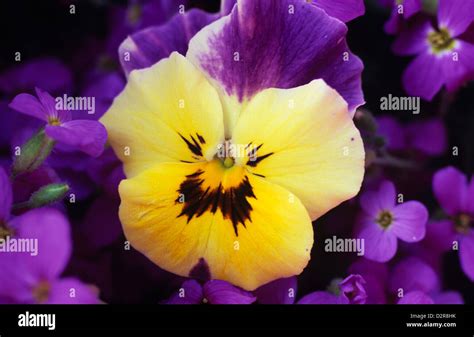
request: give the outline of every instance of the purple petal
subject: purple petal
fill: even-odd
[[[406,144],[404,135],[404,131],[402,127],[394,117],[388,116],[384,116],[377,118],[378,134],[385,138],[386,146],[389,150],[396,150],[394,151],[403,150],[406,146]]]
[[[366,282],[364,278],[360,275],[356,274],[352,274],[343,280],[339,285],[341,291],[343,295],[348,299],[350,304],[365,304],[367,299],[367,294],[365,288]]]
[[[39,119],[47,122],[48,113],[43,107],[39,100],[35,97],[29,94],[22,93],[14,97],[13,101],[9,105],[9,107],[17,111],[22,113]]]
[[[47,92],[37,87],[35,89],[37,96],[43,107],[44,111],[46,111],[47,116],[51,117],[58,118],[61,123],[65,122],[70,121],[71,115],[69,111],[65,110],[56,110],[56,102],[54,98]]]
[[[460,260],[462,269],[471,281],[474,281],[474,230],[471,230],[469,234],[463,236],[459,244],[460,256]]]
[[[408,66],[405,70],[402,77],[403,85],[407,93],[412,96],[419,96],[426,100],[431,101],[435,95],[441,88],[444,82],[443,75],[443,63],[441,59],[429,52],[425,52],[418,55]]]
[[[433,299],[435,304],[464,304],[464,301],[461,294],[459,292],[455,291],[447,291],[445,292],[437,293],[431,296]]]
[[[414,148],[428,155],[440,155],[447,149],[447,137],[446,130],[442,121],[436,118],[410,124],[406,128],[407,142]]]
[[[440,285],[440,281],[438,276],[432,268],[426,263],[420,259],[415,257],[409,257],[398,263],[392,270],[389,283],[389,291],[395,295],[402,288],[404,293],[406,293],[417,290],[427,293],[439,291]]]
[[[409,18],[420,11],[421,11],[422,7],[422,0],[404,0],[403,2],[404,10],[404,14],[403,12],[404,18],[408,19]]]
[[[472,75],[474,71],[474,65],[472,61],[474,57],[474,45],[470,43],[460,40],[456,40],[457,47],[452,51],[457,53],[457,58],[453,57],[452,53],[445,54],[440,58],[442,62],[445,82],[447,91],[453,92],[457,90],[468,81],[472,79]]]
[[[395,254],[397,250],[397,237],[391,230],[391,228],[385,229],[383,228],[371,219],[360,219],[356,226],[355,233],[357,238],[364,239],[365,249],[365,258],[379,262],[385,262],[390,260]]]
[[[344,22],[348,22],[360,16],[364,15],[365,11],[364,0],[313,0],[313,4],[322,9],[330,16],[334,17]]]
[[[386,283],[388,276],[388,266],[385,264],[373,261],[367,259],[362,257],[358,259],[351,265],[349,269],[349,273],[354,274],[358,274],[362,275],[366,279],[370,275],[379,280],[382,284]]]
[[[215,81],[215,85],[227,93],[227,100],[237,99],[241,102],[248,99],[260,91],[269,87],[290,88],[306,84],[315,79],[324,79],[326,83],[338,91],[341,96],[347,101],[351,112],[364,103],[361,87],[361,74],[363,65],[359,58],[351,54],[345,39],[347,27],[338,20],[330,17],[322,10],[303,1],[287,0],[275,1],[253,0],[240,0],[229,16],[223,18],[205,27],[190,42],[187,57]]]
[[[0,166],[0,225],[4,221],[9,220],[10,211],[12,204],[12,188],[11,183],[7,174],[4,169]]]
[[[33,303],[34,299],[33,298],[32,287],[40,280],[40,276],[35,274],[24,261],[23,255],[18,253],[8,253],[10,254],[0,253],[0,285],[1,283],[0,292],[0,297],[9,303],[15,303],[20,304]]]
[[[425,238],[423,242],[430,250],[431,252],[436,251],[446,252],[452,250],[453,243],[456,239],[457,235],[454,229],[454,225],[455,226],[451,220],[443,220],[439,221],[431,221],[428,223],[426,228],[427,230]]]
[[[284,278],[276,280],[258,288],[255,292],[257,299],[258,303],[265,304],[293,304],[294,302],[297,290],[297,281],[296,277],[291,277],[289,278]]]
[[[395,235],[402,240],[408,242],[417,242],[421,240],[425,237],[426,229],[426,223],[428,219],[428,212],[425,206],[421,203],[417,201],[409,201],[398,205],[394,208],[393,213],[394,219],[391,228]]]
[[[416,20],[408,25],[402,30],[393,44],[392,49],[395,54],[402,55],[414,55],[422,52],[428,50],[429,46],[427,40],[429,32],[434,30],[433,27],[428,19],[424,19],[422,20]]]
[[[455,216],[459,212],[464,210],[464,200],[466,200],[467,191],[467,180],[465,175],[454,167],[446,167],[436,172],[433,178],[433,191],[438,201],[448,215]]]
[[[403,16],[399,14],[398,13],[396,9],[393,9],[391,13],[390,17],[384,25],[384,29],[386,33],[390,35],[394,35],[398,33],[401,29],[402,25],[403,22],[404,24]]]
[[[426,294],[420,291],[413,291],[406,294],[399,300],[397,304],[434,304],[434,302],[432,298]]]
[[[204,297],[212,304],[249,304],[253,303],[257,299],[252,294],[246,291],[240,289],[234,286],[227,282],[218,280],[213,280],[205,283],[204,288]]]
[[[382,181],[379,185],[379,189],[376,191],[369,191],[362,194],[360,201],[361,206],[364,211],[375,219],[381,211],[392,210],[395,206],[396,194],[395,187],[393,183],[389,181]]]
[[[338,296],[325,291],[316,291],[305,296],[299,300],[297,304],[349,304],[349,300],[344,296]]]
[[[60,61],[54,58],[38,58],[21,64],[8,70],[0,75],[0,90],[10,94],[27,90],[29,90],[34,87],[40,87],[50,92],[67,91],[72,85],[72,75],[69,69]]]
[[[96,304],[100,303],[99,299],[97,298],[97,294],[93,287],[89,285],[83,283],[77,279],[73,278],[63,278],[65,279],[56,280],[50,284],[50,290],[48,299],[44,304]]]
[[[197,9],[193,9],[183,14],[176,14],[167,24],[147,28],[129,36],[119,47],[119,55],[120,61],[124,70],[127,74],[135,69],[140,69],[148,67],[154,64],[163,58],[168,57],[172,52],[176,51],[184,55],[188,49],[188,42],[196,33],[204,27],[218,18],[219,14],[210,14]]]
[[[440,27],[445,27],[449,29],[451,35],[455,37],[465,32],[469,26],[474,20],[474,1],[458,0],[439,0],[438,17],[438,23]]]
[[[105,143],[107,138],[107,133],[105,127],[100,123],[96,121],[84,120],[76,120],[67,122],[58,126],[52,126],[50,125],[46,126],[46,134],[50,137],[59,142],[75,148],[94,157],[98,157],[103,152]]]
[[[187,280],[182,284],[181,288],[174,293],[168,300],[163,301],[164,304],[201,304],[203,299],[203,289],[201,285],[197,281],[193,280]]]
[[[237,2],[237,0],[222,0],[221,3],[221,15],[224,16],[230,14],[232,10]]]
[[[50,208],[42,208],[29,211],[12,220],[12,224],[16,229],[17,233],[16,237],[37,240],[37,255],[33,256],[29,253],[25,253],[21,255],[24,262],[32,275],[44,280],[52,280],[59,276],[66,266],[69,260],[71,253],[71,245],[70,226],[68,220],[60,211]]]

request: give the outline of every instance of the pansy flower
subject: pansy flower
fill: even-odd
[[[400,55],[416,55],[415,59],[410,63],[403,75],[403,85],[408,94],[414,96],[419,96],[427,100],[432,100],[436,93],[444,86],[451,92],[456,90],[473,76],[474,64],[472,60],[474,56],[474,43],[469,39],[470,33],[469,26],[474,20],[474,2],[462,0],[440,0],[438,9],[436,26],[434,26],[428,18],[419,18],[403,29],[393,46],[394,52]]]
[[[356,237],[365,240],[365,258],[379,262],[385,262],[391,259],[395,254],[397,250],[397,239],[407,242],[418,242],[424,238],[426,229],[426,223],[428,219],[428,212],[425,206],[421,203],[417,201],[406,201],[401,203],[397,203],[397,197],[394,184],[389,181],[384,181],[380,185],[377,191],[368,191],[361,195],[360,202],[362,211],[357,220],[355,231]]]
[[[474,179],[471,178],[469,183],[466,176],[454,167],[447,167],[437,171],[433,178],[433,187],[434,193],[438,201],[449,218],[432,224],[437,233],[444,233],[441,235],[436,235],[437,243],[445,249],[453,248],[456,241],[458,245],[461,267],[470,280],[474,281]]]
[[[70,225],[64,215],[56,209],[48,208],[34,209],[14,218],[10,213],[12,202],[12,189],[7,175],[4,170],[0,167],[0,237],[3,241],[3,245],[8,245],[7,240],[35,240],[36,244],[29,244],[31,251],[25,252],[10,251],[0,253],[0,301],[7,303],[18,303],[23,304],[34,303],[57,304],[82,303],[98,303],[97,295],[90,286],[73,277],[60,277],[68,262],[71,254],[71,248]]]
[[[46,135],[61,144],[76,149],[80,150],[91,156],[98,157],[103,151],[107,137],[107,131],[102,124],[96,121],[88,120],[71,120],[71,112],[67,110],[56,110],[56,100],[48,93],[36,87],[37,98],[29,94],[23,93],[16,96],[10,104],[11,108],[30,116],[37,118],[46,122],[45,131]]]
[[[348,62],[343,61],[346,46],[343,40],[346,30],[344,24],[312,5],[302,1],[239,1],[230,14],[201,30],[191,41],[186,59],[177,52],[148,68],[131,71],[126,87],[102,119],[109,132],[109,141],[123,163],[127,178],[119,187],[121,199],[120,217],[127,237],[134,247],[164,269],[183,276],[189,276],[202,259],[209,265],[211,279],[220,279],[250,291],[275,279],[300,274],[309,260],[313,237],[311,221],[358,193],[364,170],[364,151],[360,135],[353,123],[347,102],[322,80],[312,80],[321,76],[342,93],[352,109],[361,103],[359,61],[354,57]]]

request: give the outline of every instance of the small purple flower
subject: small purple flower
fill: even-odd
[[[391,271],[388,286],[389,292],[399,298],[398,303],[410,303],[414,304],[419,303],[429,304],[433,303],[438,304],[463,304],[463,300],[460,294],[454,291],[443,291],[441,288],[441,281],[435,270],[422,260],[416,257],[408,257],[395,265]],[[404,299],[404,297],[409,297]]]
[[[379,0],[382,4],[392,9],[390,18],[385,24],[384,28],[387,34],[395,34],[399,32],[405,22],[412,17],[417,13],[421,11],[422,7],[422,0]]]
[[[443,154],[447,147],[447,136],[445,127],[442,121],[436,118],[433,118],[420,121],[416,121],[405,126],[400,124],[396,119],[390,116],[382,116],[377,118],[378,126],[378,133],[385,138],[387,149],[395,151],[411,150],[412,149],[424,154],[431,156],[435,156]]]
[[[10,240],[28,240],[30,251],[0,251],[0,301],[6,303],[17,303],[22,304],[37,303],[58,304],[81,303],[98,303],[97,296],[91,287],[72,277],[59,278],[68,263],[71,253],[70,225],[65,217],[60,211],[50,208],[42,208],[29,211],[17,217],[11,216],[10,211],[12,200],[12,189],[7,175],[4,170],[0,167],[0,237],[5,247],[9,245]]]
[[[366,283],[364,279],[361,275],[356,275],[352,274],[340,282],[338,284],[336,291],[331,292],[329,291],[318,291],[308,294],[298,301],[298,304],[366,304],[367,294],[365,287]]]
[[[250,293],[236,287],[225,281],[215,280],[207,281],[203,286],[198,282],[194,280],[188,280],[183,283],[181,288],[167,300],[163,303],[168,304],[200,304],[204,303],[215,304],[251,304],[257,299]]]
[[[66,110],[57,110],[54,98],[48,93],[36,87],[37,98],[29,94],[22,93],[15,97],[9,106],[17,111],[44,121],[47,123],[45,129],[46,135],[59,143],[71,148],[78,149],[94,157],[98,157],[103,152],[105,143],[107,138],[107,133],[105,127],[100,123],[96,121],[86,120],[71,120],[71,112]]]
[[[466,176],[454,167],[446,167],[436,172],[433,178],[433,187],[434,193],[439,203],[450,219],[442,221],[436,223],[438,232],[445,233],[441,236],[436,236],[440,245],[447,248],[452,247],[456,241],[459,245],[459,254],[462,269],[472,282],[474,279],[474,179],[471,178],[469,183]]]
[[[455,91],[467,81],[471,79],[474,72],[474,64],[472,60],[474,56],[474,45],[466,36],[470,35],[469,26],[474,20],[474,2],[462,0],[439,0],[437,24],[435,28],[428,18],[418,18],[404,29],[393,45],[394,52],[400,55],[417,55],[414,61],[408,66],[403,75],[403,85],[408,94],[414,96],[419,96],[427,100],[431,101],[437,92],[444,86],[451,92]]]
[[[388,276],[388,268],[386,264],[381,263],[369,260],[365,258],[358,258],[349,268],[349,273],[354,274],[358,274],[362,276],[366,282],[366,286],[365,287],[367,294],[366,304],[384,304],[387,302],[386,293],[386,287]]]
[[[409,201],[398,204],[396,202],[396,196],[395,187],[393,183],[389,181],[385,181],[380,184],[379,190],[366,192],[361,196],[360,201],[362,211],[357,220],[355,231],[356,237],[364,240],[365,244],[365,257],[371,260],[382,262],[389,261],[395,254],[397,250],[397,238],[407,242],[418,242],[424,238],[428,216],[428,212],[425,206],[421,203],[417,201]]]

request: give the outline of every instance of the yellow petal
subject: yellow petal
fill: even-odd
[[[251,172],[264,176],[266,180],[286,188],[297,196],[308,210],[313,220],[344,201],[356,195],[360,188],[364,172],[364,149],[361,137],[348,112],[346,103],[338,93],[325,84],[323,80],[316,80],[306,85],[291,89],[268,89],[261,92],[252,99],[240,116],[233,134],[232,140],[234,144],[251,144],[259,149],[253,157],[247,155],[237,158],[237,164],[246,165]]]
[[[226,169],[218,159],[207,163],[162,163],[120,184],[121,203],[120,216],[126,236],[133,246],[162,268],[182,276],[187,276],[202,258],[207,262],[212,278],[224,280],[248,290],[252,290],[275,279],[299,274],[308,262],[313,241],[312,224],[307,212],[301,202],[286,190],[261,178],[248,173],[243,167],[237,166]]]
[[[217,93],[201,73],[184,57],[177,53],[172,53],[170,57],[161,61],[149,68],[131,71],[127,85],[123,91],[115,100],[108,112],[102,117],[101,122],[106,126],[109,136],[109,141],[115,152],[122,161],[127,176],[131,177],[159,163],[166,162],[194,162],[214,158],[218,144],[223,142],[224,136],[223,113]]]

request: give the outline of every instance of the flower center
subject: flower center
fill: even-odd
[[[61,123],[58,117],[55,117],[51,116],[53,117],[48,117],[48,124],[54,126],[59,126]]]
[[[470,229],[470,227],[474,225],[474,219],[469,215],[464,213],[461,213],[456,217],[455,222],[455,227],[456,231],[462,234],[468,234]]]
[[[428,42],[429,42],[434,53],[439,53],[448,50],[452,49],[454,47],[455,41],[450,35],[449,31],[444,28],[442,28],[438,31],[434,31],[428,34]]]
[[[51,289],[49,282],[45,281],[40,281],[33,290],[33,296],[36,302],[41,304],[47,301],[49,297],[50,293],[50,287]]]
[[[4,240],[5,239],[10,236],[10,237],[14,235],[14,233],[13,229],[9,228],[5,222],[2,222],[0,219],[0,239]]]
[[[388,211],[381,211],[378,216],[376,220],[379,225],[384,228],[387,228],[392,224],[393,220],[393,215]]]
[[[138,23],[142,15],[142,7],[139,5],[141,4],[134,4],[130,6],[127,15],[128,13],[128,19],[131,24],[134,25]]]

